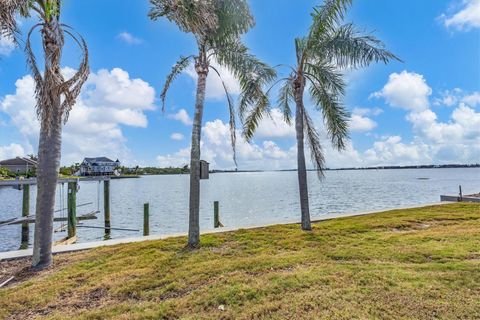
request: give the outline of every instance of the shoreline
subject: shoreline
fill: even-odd
[[[82,251],[102,247],[107,247],[122,244],[135,243],[147,241],[162,240],[172,238],[187,236],[187,233],[171,233],[173,234],[154,235],[139,237],[130,237],[100,241],[96,241],[66,245],[61,245],[53,246],[52,250],[54,254]],[[369,211],[346,213],[326,215],[322,217],[316,217],[312,218],[312,223],[336,219],[376,214],[390,211],[412,209],[422,208],[434,206],[450,204],[454,202],[437,202],[425,204]],[[208,229],[201,233],[201,235],[208,235],[243,230],[249,230],[277,226],[293,224],[299,224],[299,220],[291,220],[278,223],[270,223],[259,225],[254,225],[242,227],[231,227],[215,229]],[[33,253],[33,248],[28,249],[0,252],[0,261],[12,260],[31,257]]]

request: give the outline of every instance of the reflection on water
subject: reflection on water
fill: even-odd
[[[309,184],[310,204],[312,217],[334,214],[383,209],[426,203],[438,202],[440,194],[458,194],[458,185],[462,185],[464,194],[480,192],[480,168],[461,169],[380,170],[352,171],[328,171],[323,182],[318,181],[314,172],[309,172]],[[291,221],[299,218],[298,186],[295,172],[258,172],[254,173],[233,173],[211,174],[210,179],[201,181],[201,229],[213,229],[213,201],[220,201],[220,220],[226,227],[243,227],[261,224]],[[110,233],[110,238],[135,237],[143,235],[143,203],[150,203],[150,234],[168,234],[186,232],[188,227],[188,201],[189,179],[187,175],[174,175],[170,176],[151,176],[138,179],[111,180],[111,226],[115,228],[138,229],[138,232],[114,230]],[[77,204],[92,203],[77,208],[77,216],[99,209],[98,220],[81,221],[84,226],[104,226],[103,213],[103,184],[96,182],[80,182],[81,187],[77,197]],[[0,188],[0,221],[21,216],[22,192],[11,188]],[[0,228],[0,251],[17,250],[22,242],[22,225],[12,225]],[[104,240],[105,234],[103,229],[77,228],[78,242]],[[36,187],[31,186],[30,212],[34,213]],[[57,195],[57,208],[60,209],[67,204]],[[65,232],[55,233],[55,239],[65,238]],[[33,223],[30,227],[30,246],[33,239]],[[65,216],[66,210],[56,214]],[[56,223],[55,228],[60,227],[60,223]]]

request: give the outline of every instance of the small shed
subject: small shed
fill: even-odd
[[[208,162],[204,160],[200,160],[200,179],[204,180],[209,179],[209,164]]]

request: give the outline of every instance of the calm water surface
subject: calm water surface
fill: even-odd
[[[336,214],[358,212],[437,202],[441,194],[457,195],[458,185],[462,185],[464,194],[480,192],[480,168],[462,169],[374,170],[358,171],[328,171],[323,182],[318,181],[314,172],[309,172],[310,207],[312,218]],[[296,172],[260,172],[258,173],[234,173],[210,174],[210,180],[201,181],[201,229],[213,229],[213,201],[220,201],[221,222],[227,227],[244,227],[261,224],[291,221],[299,218],[298,186]],[[111,227],[143,230],[143,203],[150,202],[150,234],[167,234],[187,232],[189,176],[185,175],[173,175],[171,176],[151,176],[134,179],[112,180],[111,185]],[[81,182],[76,204],[94,203],[77,209],[78,216],[99,209],[98,220],[83,221],[83,225],[96,226],[103,226],[103,183],[93,182]],[[0,188],[0,221],[21,216],[22,192],[11,188]],[[0,251],[18,250],[21,240],[21,225],[0,227]],[[104,230],[77,228],[79,242],[97,241],[104,238]],[[142,232],[114,231],[110,234],[112,238],[132,237],[141,236]],[[34,213],[36,188],[31,187],[31,212]],[[57,199],[57,209],[62,208],[59,204],[61,198],[58,190]],[[33,241],[33,224],[31,224],[30,242]],[[56,239],[64,237],[64,232],[55,234]],[[55,228],[59,227],[61,223],[55,223]]]

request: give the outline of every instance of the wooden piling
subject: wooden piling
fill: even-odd
[[[105,180],[104,183],[104,213],[105,229],[105,233],[109,235],[111,233],[110,226],[111,228],[110,213],[110,180]]]
[[[143,234],[144,236],[148,236],[149,234],[149,203],[145,203],[144,206],[144,217]]]
[[[22,217],[26,217],[30,215],[30,184],[29,186],[28,184],[23,186],[23,191],[22,212]],[[21,247],[22,248],[26,248],[28,247],[29,237],[29,223],[25,221],[22,225]]]
[[[68,182],[68,191],[67,202],[68,210],[67,208],[68,214],[67,222],[68,224],[68,233],[67,237],[68,239],[76,237],[77,218],[76,211],[76,200],[77,186],[77,182]]]
[[[459,185],[459,200],[457,201],[462,202],[463,200],[463,198],[462,187],[463,186]]]
[[[222,226],[224,225],[220,222],[219,213],[219,201],[214,201],[214,228],[224,227]]]

